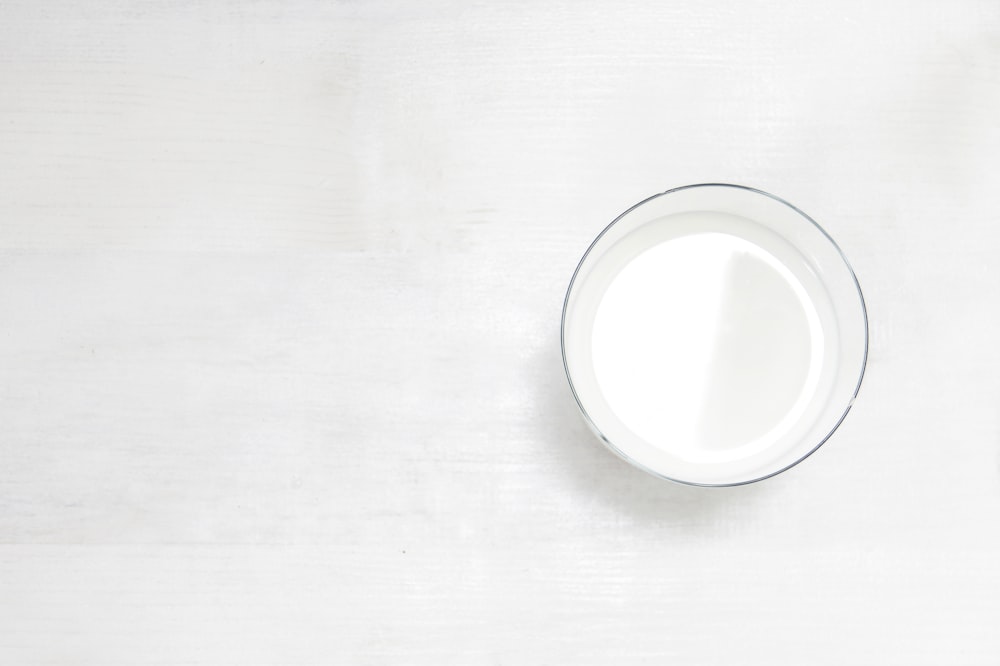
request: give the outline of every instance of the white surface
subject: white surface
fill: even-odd
[[[283,3],[5,2],[0,14],[0,664],[64,664],[997,663],[1000,658],[1000,275],[1000,5],[994,2],[678,3]],[[708,180],[747,183],[795,201],[832,233],[857,269],[871,313],[872,354],[859,401],[836,437],[797,469],[758,485],[719,491],[673,486],[634,470],[593,440],[575,411],[561,368],[557,333],[562,295],[575,263],[594,235],[626,206],[667,187]]]
[[[601,297],[594,324],[593,360],[600,387],[615,412],[637,433],[664,448],[678,447],[695,458],[740,455],[733,450],[753,442],[763,448],[771,445],[792,426],[814,394],[823,357],[822,330],[813,305],[793,274],[762,248],[736,236],[716,233],[690,235],[646,249],[618,274]],[[762,307],[753,303],[773,304],[778,317],[760,317]],[[758,390],[725,390],[742,380]],[[747,409],[733,413],[736,400],[748,401]],[[727,429],[714,427],[736,417]]]

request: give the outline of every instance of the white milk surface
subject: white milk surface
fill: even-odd
[[[677,458],[693,463],[740,463],[772,447],[794,446],[789,434],[802,429],[802,421],[816,412],[825,397],[820,389],[824,366],[836,361],[831,318],[820,313],[830,308],[825,292],[798,251],[752,221],[712,212],[693,212],[654,221],[618,241],[594,271],[599,277],[586,282],[583,298],[592,302],[585,309],[593,314],[590,342],[594,381],[613,417],[632,434]]]

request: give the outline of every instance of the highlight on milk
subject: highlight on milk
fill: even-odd
[[[622,214],[598,236],[580,261],[566,294],[562,323],[563,357],[568,381],[582,413],[597,435],[615,452],[638,467],[663,478],[695,485],[735,485],[764,479],[797,464],[824,443],[842,422],[858,393],[866,362],[868,337],[865,303],[853,270],[832,238],[806,214],[780,198],[745,186],[706,184],[679,188],[651,197]]]

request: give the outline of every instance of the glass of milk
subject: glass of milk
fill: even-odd
[[[582,413],[597,435],[619,456],[654,475],[683,483],[712,486],[737,485],[768,478],[800,462],[825,442],[842,422],[858,393],[867,357],[867,318],[861,288],[846,258],[828,234],[803,212],[778,197],[751,188],[724,184],[704,184],[678,188],[649,198],[624,212],[597,237],[580,261],[566,294],[562,322],[562,350],[567,377]]]

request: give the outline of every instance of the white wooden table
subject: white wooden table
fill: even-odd
[[[994,2],[491,2],[65,1],[0,3],[0,664],[1000,664],[1000,4]],[[761,484],[717,491],[677,486],[646,476],[605,452],[579,419],[561,370],[558,331],[562,295],[577,259],[595,234],[626,206],[668,187],[702,181],[742,182],[784,196],[819,220],[845,249],[865,290],[871,318],[871,356],[859,401],[832,441],[797,469]]]

